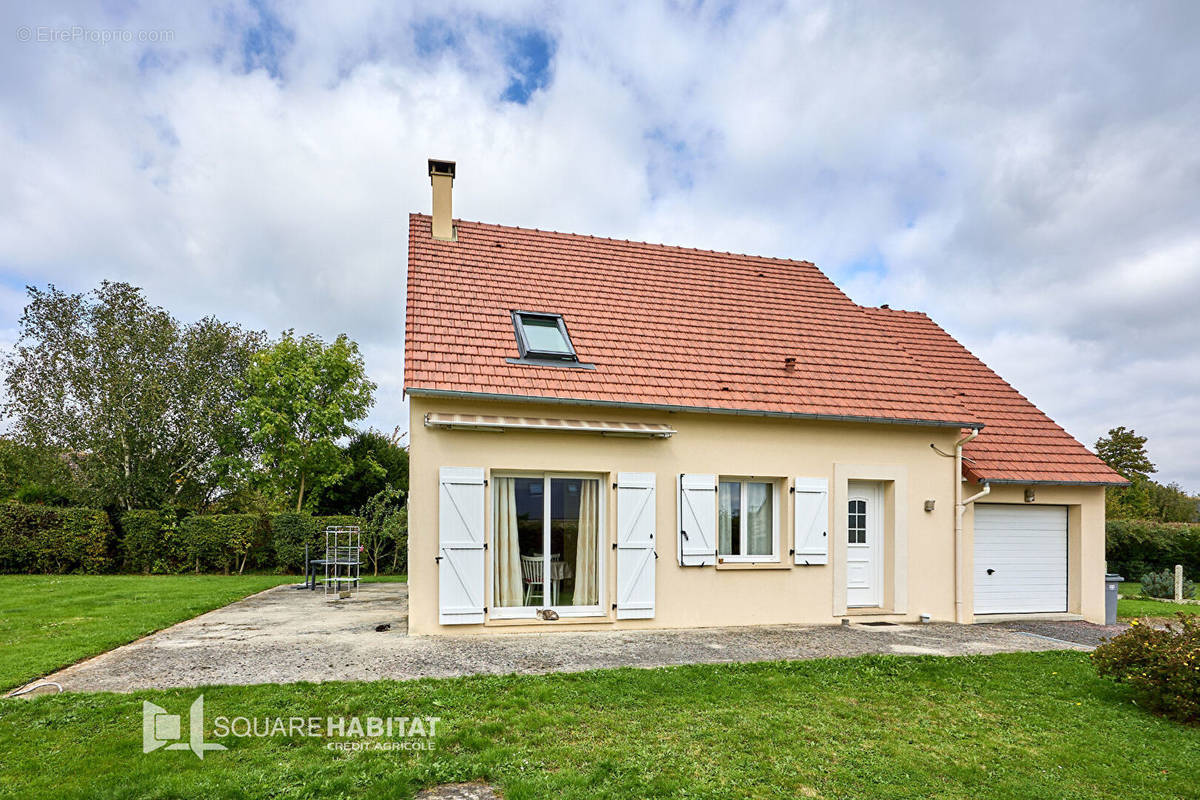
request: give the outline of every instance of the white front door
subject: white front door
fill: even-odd
[[[883,592],[883,554],[882,493],[879,483],[851,480],[848,485],[847,524],[847,607],[869,607],[881,605]]]

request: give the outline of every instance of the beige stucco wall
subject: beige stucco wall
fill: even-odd
[[[958,431],[947,428],[812,421],[746,416],[411,397],[409,547],[410,633],[419,634],[602,628],[666,628],[795,623],[837,623],[845,614],[845,513],[846,482],[853,479],[883,480],[887,507],[884,608],[877,611],[898,620],[916,620],[922,613],[943,621],[954,620],[954,461],[934,453],[929,444],[951,453]],[[616,585],[611,547],[615,528],[615,494],[610,488],[617,472],[654,472],[657,476],[656,614],[652,620],[616,620],[611,610],[603,620],[491,621],[484,625],[442,626],[437,622],[438,470],[443,466],[595,473],[602,475],[607,498],[603,609],[610,609]],[[830,482],[831,536],[829,565],[795,567],[788,553],[794,541],[790,494],[782,493],[780,565],[768,567],[681,567],[677,565],[676,477],[680,472],[757,476],[790,480],[799,477],[826,477]],[[593,434],[524,431],[489,432],[438,430],[423,426],[424,414],[431,411],[667,423],[679,432],[668,440],[604,437]],[[1038,500],[1079,506],[1071,515],[1081,558],[1071,563],[1073,585],[1080,586],[1079,607],[1090,620],[1103,616],[1103,489],[1040,486]],[[966,520],[964,589],[968,610],[971,596],[971,517]],[[1021,487],[997,487],[991,500],[1021,496]],[[935,500],[935,511],[923,511],[925,500]],[[489,490],[488,537],[492,525]]]

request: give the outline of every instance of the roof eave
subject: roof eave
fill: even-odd
[[[1019,479],[994,479],[980,476],[976,481],[980,483],[997,484],[1066,486],[1126,487],[1131,484],[1127,481],[1083,481],[1048,479],[1037,480]]]
[[[408,395],[431,397],[539,403],[680,412],[813,420],[934,427],[983,429],[984,424],[979,422],[945,421],[903,418],[894,418],[854,415],[840,415],[762,410],[613,401],[579,398],[567,398],[471,392],[415,387],[407,387],[405,391]]]

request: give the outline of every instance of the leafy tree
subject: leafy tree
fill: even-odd
[[[1200,498],[1189,496],[1177,482],[1166,485],[1151,481],[1149,488],[1150,502],[1152,508],[1153,518],[1165,522],[1200,522]]]
[[[350,470],[350,462],[337,443],[354,432],[351,423],[364,418],[373,402],[374,383],[367,379],[363,361],[356,344],[343,334],[328,345],[312,334],[297,339],[290,329],[273,346],[255,355],[246,375],[246,397],[241,414],[255,445],[260,448],[256,478],[278,498],[294,498],[296,512],[302,510],[307,493],[317,493],[340,480]]]
[[[1106,517],[1110,519],[1141,520],[1153,518],[1153,506],[1151,500],[1151,487],[1154,482],[1142,477],[1134,477],[1128,487],[1109,487],[1106,493]]]
[[[1121,426],[1109,430],[1108,436],[1099,439],[1095,446],[1097,454],[1111,467],[1129,480],[1136,478],[1146,478],[1157,470],[1155,466],[1150,460],[1146,448],[1147,437],[1139,436],[1131,429]]]
[[[349,470],[339,481],[322,492],[317,504],[318,514],[342,514],[353,513],[386,488],[395,486],[401,493],[401,506],[408,493],[408,450],[399,443],[400,436],[397,428],[390,437],[376,430],[363,431],[355,435],[343,450],[350,463]]]
[[[109,507],[156,508],[167,502],[193,505],[206,502],[236,479],[230,467],[250,443],[237,421],[240,380],[252,353],[261,345],[262,335],[210,318],[183,327],[162,308],[151,305],[136,286],[106,281],[89,294],[68,294],[51,286],[45,291],[28,287],[29,301],[20,320],[18,345],[5,358],[7,397],[3,413],[14,420],[13,433],[23,445],[75,458],[92,503]]]
[[[7,437],[0,437],[0,498],[17,500],[24,503],[60,506],[68,506],[84,502],[83,491],[77,480],[78,465],[68,454],[26,445]]]
[[[1129,487],[1110,487],[1106,494],[1106,512],[1109,519],[1152,519],[1167,522],[1191,522],[1200,519],[1200,498],[1191,497],[1177,484],[1163,485],[1152,480],[1149,476],[1157,470],[1149,458],[1146,447],[1147,437],[1139,436],[1132,430],[1122,426],[1112,429],[1096,443],[1096,451],[1104,461],[1130,481]]]
[[[407,550],[407,514],[404,505],[404,494],[397,486],[387,486],[367,501],[358,512],[363,521],[361,532],[363,549],[374,575],[378,575],[380,563],[388,553],[392,553],[393,572],[401,559],[401,552]]]

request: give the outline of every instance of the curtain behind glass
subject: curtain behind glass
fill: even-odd
[[[523,587],[521,567],[516,496],[516,478],[500,478],[495,480],[496,488],[495,584],[496,588],[496,601],[498,606],[523,606]]]
[[[772,505],[773,499],[771,485],[766,483],[746,482],[746,526],[748,555],[771,555],[773,548],[773,520]]]
[[[578,606],[590,606],[599,604],[597,557],[599,542],[598,507],[599,498],[598,481],[584,479],[581,483],[574,581],[574,595],[572,603]]]
[[[735,547],[735,541],[740,544],[739,512],[741,484],[737,482],[720,482],[719,488],[718,523],[719,528],[718,543],[718,552],[722,555],[735,555],[739,552]]]

